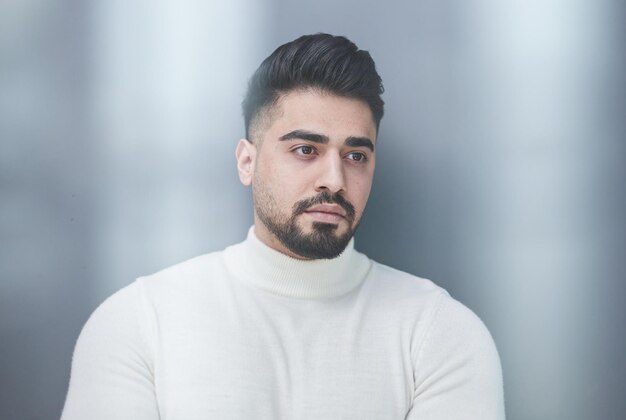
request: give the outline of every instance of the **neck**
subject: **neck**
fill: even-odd
[[[370,267],[370,261],[363,255],[354,250],[352,239],[341,255],[332,259],[308,260],[294,258],[268,245],[256,236],[256,229],[251,228],[248,234],[248,238],[242,243],[228,248],[225,254],[227,264],[230,270],[236,277],[254,287],[273,294],[292,298],[313,299],[336,297],[347,293],[357,287],[363,280]]]

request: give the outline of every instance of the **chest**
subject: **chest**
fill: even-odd
[[[354,305],[325,305],[309,307],[305,304],[296,308],[277,303],[268,307],[266,302],[249,299],[242,302],[234,302],[179,314],[160,328],[160,343],[166,343],[157,348],[155,374],[157,398],[163,419],[240,419],[247,418],[270,419],[319,419],[323,418],[344,419],[362,418],[403,419],[409,407],[413,388],[408,333],[399,327]]]

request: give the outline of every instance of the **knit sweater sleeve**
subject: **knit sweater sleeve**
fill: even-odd
[[[482,322],[474,313],[457,301],[443,293],[431,325],[421,343],[414,347],[413,359],[415,375],[415,390],[412,408],[405,419],[455,420],[470,419],[493,420],[504,420],[505,416],[504,410],[502,376],[499,358],[495,345],[490,334]]]
[[[159,416],[155,395],[153,375],[153,364],[148,345],[145,306],[142,296],[140,283],[135,282],[107,299],[91,316],[79,336],[73,355],[70,384],[61,420],[113,420],[117,419],[158,420]]]

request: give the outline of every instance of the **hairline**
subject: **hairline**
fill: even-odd
[[[274,90],[275,94],[272,99],[258,109],[251,119],[248,128],[248,141],[261,147],[263,134],[279,116],[283,115],[284,112],[281,106],[282,99],[287,95],[295,92],[300,93],[310,92],[333,96],[358,100],[366,105],[369,111],[372,122],[376,128],[376,138],[378,135],[378,128],[373,111],[366,100],[357,96],[342,94],[333,90],[321,86],[309,85],[303,85],[284,90]]]

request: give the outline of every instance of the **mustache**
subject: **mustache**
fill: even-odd
[[[324,190],[323,192],[313,197],[299,201],[294,206],[293,215],[296,216],[303,213],[312,206],[320,204],[336,204],[342,207],[346,212],[347,218],[352,221],[355,216],[355,210],[353,205],[338,193],[332,194]]]

